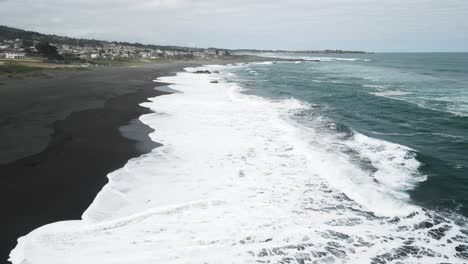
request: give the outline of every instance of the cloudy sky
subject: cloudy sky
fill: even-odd
[[[277,49],[348,49],[374,51],[468,51],[468,0],[279,0],[91,0],[0,0],[0,24],[47,33],[79,37],[147,43],[205,47]]]

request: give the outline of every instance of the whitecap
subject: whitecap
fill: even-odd
[[[383,92],[375,92],[369,93],[378,96],[386,97],[397,96],[401,96],[413,94],[411,92],[399,91],[387,91]]]

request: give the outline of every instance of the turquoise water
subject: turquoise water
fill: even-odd
[[[344,142],[356,133],[402,145],[412,149],[409,155],[413,155],[421,164],[417,169],[414,182],[399,186],[410,195],[410,202],[442,213],[468,215],[468,53],[404,53],[400,54],[373,54],[329,56],[291,55],[278,54],[290,58],[319,59],[320,62],[309,61],[303,62],[281,62],[270,64],[249,64],[234,69],[232,80],[240,84],[247,89],[247,93],[274,99],[296,98],[313,106],[310,110],[295,115],[294,119],[303,124],[319,130],[322,135],[333,135],[335,140],[330,143],[330,148],[341,147],[340,141]],[[376,170],[369,162],[350,152],[344,154],[354,156],[354,161],[368,167],[369,171]],[[391,177],[399,178],[399,170],[395,170]],[[403,172],[408,164],[401,163]]]

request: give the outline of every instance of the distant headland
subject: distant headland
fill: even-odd
[[[240,52],[245,53],[243,52],[256,53],[287,53],[316,54],[368,54],[373,52],[360,51],[346,50],[333,50],[329,49],[321,50],[269,50],[247,49],[237,49],[235,50],[230,50],[233,52]]]

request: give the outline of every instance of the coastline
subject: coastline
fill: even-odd
[[[83,221],[68,221],[42,226],[21,239],[11,254],[11,262],[72,263],[128,261],[168,263],[185,259],[213,260],[217,262],[227,259],[242,259],[244,263],[265,257],[264,250],[281,250],[271,256],[284,258],[284,250],[293,249],[285,255],[309,259],[306,255],[297,255],[295,244],[315,257],[314,250],[320,250],[330,257],[387,261],[389,257],[408,260],[435,258],[439,260],[464,258],[465,247],[456,243],[465,237],[463,227],[433,211],[394,199],[372,185],[361,185],[348,181],[344,172],[352,172],[352,177],[368,176],[365,172],[345,161],[336,164],[336,154],[320,148],[312,148],[297,135],[301,127],[289,126],[281,114],[310,107],[292,99],[274,101],[242,93],[223,70],[223,66],[211,65],[201,67],[197,65],[175,76],[167,76],[156,79],[181,92],[166,96],[156,96],[141,104],[155,112],[140,116],[139,120],[157,132],[148,135],[155,141],[164,144],[149,153],[127,161],[124,166],[107,175],[109,181],[99,193],[82,216]],[[392,150],[392,157],[408,153],[404,147],[355,133],[355,148],[365,155],[367,146]],[[138,140],[146,137],[148,130],[133,119],[129,125],[118,128],[127,137]],[[346,248],[338,255],[334,249],[322,247],[341,240],[346,244],[348,239],[363,241],[362,246]],[[415,241],[415,254],[400,254],[400,248],[394,247],[393,240]],[[312,243],[304,244],[301,235],[315,231],[331,234],[315,236]],[[361,219],[351,225],[333,225],[330,220],[347,223],[348,219]],[[245,252],[244,240],[252,240],[252,251]],[[361,187],[370,200],[354,191],[355,187]],[[369,243],[377,238],[360,234],[378,234],[379,243]],[[350,209],[343,214],[335,214],[333,209],[342,212],[343,205]],[[333,173],[321,169],[336,166],[338,171]],[[291,208],[296,208],[301,212],[290,217]],[[423,254],[426,244],[432,255]],[[347,182],[353,186],[349,190],[342,182]],[[210,229],[222,222],[221,229]],[[280,177],[292,172],[295,177]],[[442,244],[446,235],[451,242]],[[312,230],[310,220],[317,219]],[[214,74],[198,74],[209,70]],[[343,234],[337,239],[335,230]],[[242,230],[234,235],[230,230]],[[321,161],[316,156],[328,157]],[[382,219],[387,219],[386,224],[382,226]],[[245,64],[246,70],[254,66]],[[381,153],[373,151],[379,159]],[[305,202],[297,204],[297,198]],[[270,62],[259,65],[274,65]],[[264,217],[271,212],[273,217]],[[444,230],[452,230],[448,235]]]
[[[58,221],[81,219],[83,213],[108,181],[107,174],[122,167],[129,160],[149,152],[160,144],[151,141],[148,134],[154,131],[137,118],[152,111],[139,105],[150,98],[169,93],[154,88],[167,85],[153,80],[163,76],[171,76],[182,71],[186,68],[211,64],[228,64],[258,61],[269,61],[273,59],[253,56],[234,56],[227,59],[200,61],[177,61],[146,65],[138,67],[125,66],[96,68],[88,71],[73,70],[69,71],[53,71],[30,75],[20,75],[12,79],[0,75],[0,115],[4,123],[0,127],[0,147],[4,150],[0,159],[0,183],[4,187],[0,195],[0,207],[6,215],[0,221],[0,231],[3,235],[0,239],[0,263],[8,263],[10,251],[16,246],[18,238],[41,226]]]
[[[86,70],[80,68],[61,70],[50,69],[39,72],[11,75],[0,75],[0,150],[0,165],[10,163],[14,161],[44,151],[53,133],[53,123],[58,120],[63,120],[72,113],[95,108],[102,108],[107,100],[125,94],[133,92],[146,85],[153,85],[152,80],[157,77],[180,71],[189,66],[200,66],[206,64],[223,64],[269,60],[273,59],[253,56],[233,56],[214,60],[173,61],[147,64],[140,66],[112,66],[92,67]]]
[[[148,135],[152,130],[138,120],[139,116],[151,111],[138,105],[149,98],[166,94],[154,88],[166,84],[153,82],[157,77],[171,75],[182,70],[186,67],[200,64],[191,62],[177,62],[136,68],[120,67],[102,69],[90,72],[67,72],[45,79],[28,77],[24,80],[14,80],[15,85],[4,84],[0,87],[0,91],[10,90],[8,96],[3,96],[1,113],[10,118],[2,118],[5,122],[1,127],[3,161],[8,153],[15,160],[0,165],[0,180],[3,187],[0,197],[2,210],[4,214],[0,221],[0,251],[1,263],[6,263],[10,252],[16,246],[18,238],[25,235],[36,228],[56,221],[81,219],[81,215],[106,183],[108,173],[121,167],[130,159],[142,155],[158,145],[150,140]],[[34,144],[22,158],[15,159],[19,154],[14,151]],[[29,93],[30,89],[29,85],[34,85],[36,81],[46,89]],[[31,105],[37,115],[26,117],[31,110],[24,101]],[[65,92],[61,93],[64,84],[68,85]],[[44,131],[39,135],[35,135],[36,131]],[[38,153],[27,155],[39,149]],[[76,105],[67,105],[70,101]]]

